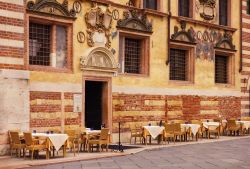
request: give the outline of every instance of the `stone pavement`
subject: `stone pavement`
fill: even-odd
[[[93,160],[64,163],[57,164],[32,167],[26,169],[141,169],[139,168],[148,169],[182,169],[180,168],[189,169],[240,169],[244,168],[246,169],[250,169],[250,138],[244,138],[230,141],[217,142],[198,144],[200,143],[194,144],[162,148],[150,150],[146,150],[138,153],[116,157],[104,158]]]

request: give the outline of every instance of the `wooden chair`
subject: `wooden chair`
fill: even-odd
[[[184,142],[186,139],[186,131],[182,131],[181,126],[181,124],[179,123],[174,123],[173,125],[174,131],[174,135],[176,140],[179,135],[179,140],[182,141],[184,137]]]
[[[10,152],[12,157],[12,154],[13,150],[16,150],[16,156],[17,154],[19,158],[21,155],[21,150],[23,150],[23,156],[24,154],[24,150],[26,145],[25,144],[21,142],[21,140],[19,136],[19,132],[17,131],[9,131],[10,141]]]
[[[229,132],[231,135],[233,132],[236,137],[236,133],[241,131],[241,126],[239,123],[237,126],[236,121],[237,120],[227,120],[227,136]]]
[[[69,136],[68,139],[69,146],[72,152],[72,149],[75,157],[76,149],[76,145],[77,147],[77,151],[79,155],[80,147],[80,139],[79,132],[77,130],[69,129],[71,130],[66,130],[63,132]]]
[[[96,144],[99,151],[99,147],[101,147],[103,151],[103,146],[102,148],[103,144],[106,148],[106,151],[108,151],[109,139],[109,130],[108,128],[105,128],[101,129],[101,131],[100,138],[98,139],[88,140],[88,151],[89,153],[91,148],[93,152],[93,145],[95,145]]]
[[[169,140],[172,138],[175,144],[175,139],[174,128],[174,124],[166,124],[165,125],[164,124],[165,128],[163,136],[164,141],[165,139],[165,144],[167,140],[169,145]]]
[[[79,127],[77,131],[78,133],[77,134],[79,138],[80,150],[81,151],[85,151],[87,148],[87,141],[86,132],[86,128],[84,127]]]
[[[205,135],[206,131],[204,127],[203,126],[202,122],[199,120],[190,120],[191,125],[192,124],[196,124],[200,125],[200,127],[196,135],[196,140],[198,140],[198,138],[201,138]]]
[[[44,140],[41,141],[43,141],[41,144],[39,139],[33,139],[32,137],[32,133],[30,132],[24,132],[24,136],[26,147],[25,146],[24,156],[25,158],[25,154],[27,150],[31,151],[31,158],[33,161],[34,153],[35,151],[39,151],[37,152],[44,150],[46,151],[46,159],[50,158],[49,157],[49,148],[47,144],[47,138],[44,142]]]
[[[211,134],[214,134],[216,138],[216,135],[219,139],[220,133],[220,127],[221,129],[220,124],[219,126],[215,127],[217,126],[209,126],[207,130],[207,135],[209,140],[211,137],[210,138]]]
[[[131,133],[130,138],[130,145],[132,141],[132,138],[134,138],[134,144],[136,144],[136,141],[138,137],[141,144],[142,142],[143,136],[143,132],[141,127],[137,126],[135,126],[135,128],[130,127],[130,135]]]

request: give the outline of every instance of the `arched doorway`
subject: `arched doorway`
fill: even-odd
[[[112,132],[112,77],[116,75],[119,65],[115,61],[114,57],[111,51],[104,47],[95,47],[87,50],[81,58],[81,69],[83,73],[83,105],[82,120],[83,126],[90,128],[96,129],[100,129],[101,124],[105,124],[105,126],[110,128]]]

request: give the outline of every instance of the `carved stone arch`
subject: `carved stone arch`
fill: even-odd
[[[232,41],[226,38],[223,38],[217,42],[215,46],[219,48],[230,49],[231,50],[235,50],[235,45],[233,45]]]
[[[186,29],[186,23],[182,21],[181,22],[181,30],[179,30],[178,26],[175,26],[174,29],[174,34],[171,35],[171,39],[173,40],[182,41],[186,42],[195,43],[195,41],[196,41],[194,36],[193,35],[192,31],[193,29],[191,28],[187,30]]]
[[[97,72],[112,74],[110,75],[115,75],[117,72],[120,64],[116,63],[113,53],[111,51],[104,47],[92,47],[87,50],[80,59],[81,69],[83,71],[89,71],[99,73]]]
[[[142,14],[140,13],[136,10],[130,10],[128,11],[124,11],[123,15],[123,19],[118,20],[117,24],[117,28],[130,29],[138,31],[144,31],[142,32],[152,33],[152,25],[148,20],[146,15],[142,13]]]
[[[27,4],[27,10],[29,11],[41,13],[55,15],[71,18],[75,19],[75,15],[76,15],[75,11],[73,9],[69,10],[68,9],[68,1],[66,0],[64,0],[62,4],[61,4],[55,0],[37,0],[36,2],[30,1]]]

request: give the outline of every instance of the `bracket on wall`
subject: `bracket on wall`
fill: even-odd
[[[33,1],[29,1],[27,4],[27,11],[33,12],[37,13],[42,14],[52,15],[59,16],[72,19],[76,19],[75,17],[76,13],[74,9],[68,10],[68,0],[64,0],[62,4],[61,4],[55,0],[36,0],[35,2]]]
[[[171,35],[171,39],[173,40],[187,42],[191,43],[195,43],[195,39],[192,32],[193,32],[193,29],[189,28],[191,29],[186,30],[186,22],[184,21],[180,21],[181,26],[181,30],[179,30],[178,26],[175,26],[174,29],[174,34]]]

